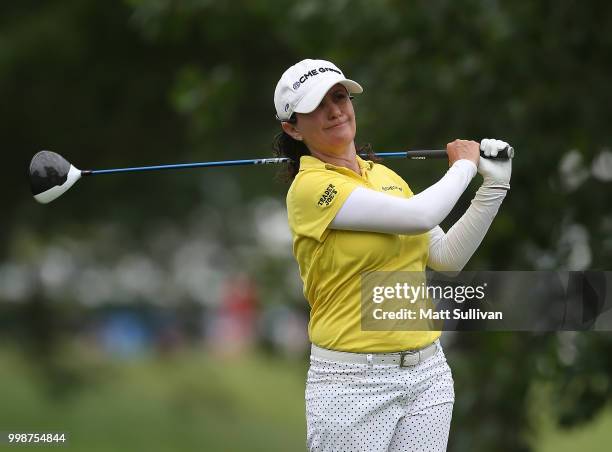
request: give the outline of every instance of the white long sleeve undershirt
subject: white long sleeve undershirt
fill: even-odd
[[[330,225],[331,229],[337,229],[413,235],[431,231],[428,266],[436,271],[458,271],[462,269],[473,254],[483,239],[505,196],[507,191],[481,186],[470,206],[463,216],[445,233],[438,225],[448,215],[476,172],[476,166],[469,160],[459,160],[450,168],[442,179],[424,191],[408,199],[396,197],[361,187],[356,188],[348,197]]]
[[[439,181],[422,192],[410,198],[401,198],[361,187],[355,188],[347,198],[329,226],[333,229],[401,234],[418,234],[426,232],[438,225],[450,212],[465,189],[478,170],[472,161],[462,159],[455,162],[443,177]]]
[[[475,196],[466,212],[446,233],[438,226],[430,230],[430,240],[428,266],[437,271],[459,271],[463,269],[482,241],[499,209],[502,202],[507,194],[506,190],[481,186],[477,191]]]

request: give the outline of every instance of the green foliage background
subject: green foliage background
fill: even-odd
[[[49,246],[70,251],[70,239],[95,248],[94,261],[111,267],[128,253],[138,252],[158,262],[166,258],[150,245],[151,232],[171,227],[189,231],[196,211],[209,220],[197,224],[197,233],[215,239],[224,253],[235,257],[250,241],[256,227],[240,217],[266,196],[282,203],[286,187],[273,180],[274,168],[223,169],[218,172],[119,176],[84,181],[50,206],[33,203],[24,175],[31,156],[43,147],[60,153],[82,169],[267,156],[277,129],[271,96],[282,70],[304,57],[331,59],[366,89],[356,100],[359,142],[372,142],[375,151],[441,147],[455,138],[501,138],[513,144],[517,151],[510,195],[468,269],[610,270],[612,259],[611,180],[596,176],[598,157],[612,144],[610,72],[612,8],[608,2],[467,0],[460,2],[443,1],[343,0],[274,1],[142,0],[99,2],[91,0],[23,1],[0,5],[0,128],[3,140],[4,173],[0,195],[4,221],[0,222],[0,264],[31,267]],[[607,405],[612,393],[612,338],[606,333],[545,335],[464,333],[455,335],[447,355],[454,372],[457,396],[450,450],[530,450],[529,438],[538,429],[530,414],[535,392],[545,384],[554,407],[551,417],[562,427],[588,422]],[[24,304],[0,300],[2,335],[36,357],[56,353],[80,300],[51,293],[34,280]],[[299,289],[285,283],[284,271],[297,271],[290,258],[261,253],[234,260],[256,277],[267,302],[303,303]],[[443,173],[443,162],[393,162],[392,166],[419,192]],[[468,206],[475,182],[443,226],[451,224]],[[63,365],[45,358],[47,372],[64,371]]]

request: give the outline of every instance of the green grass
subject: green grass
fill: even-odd
[[[239,358],[214,358],[203,350],[191,350],[167,357],[146,357],[129,361],[110,361],[81,348],[71,348],[61,355],[53,373],[43,373],[15,351],[0,348],[0,432],[17,431],[37,432],[64,431],[69,434],[69,442],[60,450],[97,451],[284,451],[305,450],[304,386],[306,367],[305,362],[293,363],[252,353]],[[533,421],[540,427],[532,444],[535,452],[608,451],[612,442],[612,411],[607,411],[585,427],[564,431],[553,426],[546,412],[546,390],[541,396],[533,398],[538,415]],[[13,446],[0,445],[1,450],[22,450]]]
[[[573,452],[577,451],[586,452],[607,452],[612,450],[612,411],[608,410],[603,413],[592,422],[584,426],[565,430],[552,426],[550,422],[544,422],[541,428],[539,439],[534,442],[534,450],[537,452]]]
[[[46,382],[15,354],[1,353],[0,375],[0,431],[64,431],[69,433],[69,445],[61,450],[98,451],[186,451],[190,450],[221,451],[275,451],[302,450],[305,444],[304,393],[305,366],[253,355],[231,360],[214,359],[203,351],[191,351],[166,359],[150,358],[121,363],[97,363],[93,371],[88,372],[92,383],[82,382],[74,393],[67,392],[61,397],[51,396]]]
[[[555,423],[554,408],[555,404],[553,402],[558,395],[554,386],[545,382],[540,382],[532,386],[530,397],[531,404],[530,411],[530,416],[533,429],[533,434],[530,441],[534,452],[568,452],[572,451],[591,452],[600,452],[612,450],[612,409],[604,410],[589,423],[567,429],[559,428]]]

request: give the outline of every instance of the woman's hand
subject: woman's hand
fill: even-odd
[[[479,163],[480,153],[480,144],[474,141],[457,139],[452,142],[447,144],[446,148],[449,160],[449,166],[452,166],[457,160],[464,159],[471,160],[477,167]]]
[[[502,160],[496,160],[485,158],[481,158],[478,167],[478,172],[484,177],[483,186],[493,188],[508,190],[510,189],[510,181],[512,169],[512,159]],[[486,157],[495,157],[500,151],[509,146],[507,142],[501,140],[489,139],[483,139],[481,143],[481,149]]]

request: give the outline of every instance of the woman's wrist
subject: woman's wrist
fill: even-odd
[[[464,170],[468,172],[471,179],[475,176],[477,172],[477,168],[476,164],[472,161],[468,159],[460,159],[456,161],[455,161],[451,167],[459,168]]]

